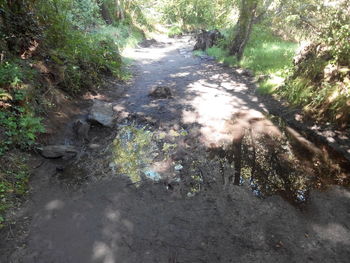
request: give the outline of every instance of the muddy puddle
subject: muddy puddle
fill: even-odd
[[[307,201],[310,190],[316,188],[320,189],[332,184],[349,185],[349,175],[329,155],[325,149],[319,148],[285,125],[280,119],[272,118],[270,119],[281,128],[281,136],[257,135],[248,130],[241,139],[224,148],[215,148],[209,149],[199,145],[195,147],[188,142],[194,141],[188,136],[190,132],[180,127],[176,130],[165,131],[159,130],[153,130],[146,126],[134,124],[123,125],[114,139],[112,148],[113,156],[109,165],[114,175],[128,176],[132,184],[139,186],[145,181],[162,182],[168,190],[178,192],[185,197],[191,197],[214,186],[233,184],[249,187],[256,196],[262,198],[277,194],[294,204],[302,204]]]
[[[128,177],[131,181],[131,182],[137,186],[146,180],[151,180],[156,182],[163,181],[180,181],[177,172],[183,168],[180,162],[174,161],[171,157],[178,147],[178,143],[177,139],[188,134],[183,129],[179,133],[174,131],[169,133],[169,134],[162,131],[153,131],[147,126],[138,125],[134,123],[132,124],[122,126],[113,142],[112,150],[113,156],[110,165],[113,173]]]
[[[318,147],[293,129],[287,126],[280,118],[269,116],[269,118],[280,130],[281,134],[278,136],[268,135],[265,133],[255,135],[254,131],[249,129],[245,131],[244,136],[225,149],[215,149],[211,152],[211,156],[219,157],[222,176],[230,183],[248,186],[257,197],[265,197],[277,194],[293,204],[302,204],[306,202],[311,189],[323,189],[330,185],[349,185],[350,181],[349,173],[347,169],[342,166],[344,160],[336,159],[331,156],[325,147]],[[229,166],[232,171],[228,174],[224,172]]]

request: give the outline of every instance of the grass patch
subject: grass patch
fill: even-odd
[[[128,25],[120,24],[117,26],[106,26],[102,27],[95,32],[94,34],[98,37],[103,39],[104,38],[111,38],[116,46],[117,46],[119,50],[122,50],[126,48],[131,48],[136,46],[139,42],[143,40],[145,36],[143,32],[137,28],[131,25]]]
[[[266,30],[262,28],[258,27],[252,33],[251,38],[245,50],[243,59],[240,63],[240,66],[251,69],[258,74],[271,74],[282,75],[284,70],[289,69],[292,65],[292,59],[298,46],[298,44],[292,42],[288,42],[281,39],[275,36],[271,33]]]
[[[169,37],[175,37],[183,34],[183,30],[179,26],[175,25],[176,26],[172,26],[169,30],[167,34],[168,36]]]
[[[207,49],[207,54],[210,56],[214,57],[220,62],[230,66],[236,66],[238,65],[237,60],[234,56],[230,56],[228,51],[219,47],[214,47]]]
[[[211,56],[216,58],[216,60],[230,66],[237,66],[252,70],[257,75],[269,75],[259,86],[258,91],[262,93],[273,93],[282,83],[292,65],[292,59],[299,44],[285,41],[273,35],[269,30],[262,27],[256,27],[253,31],[250,39],[244,53],[243,59],[239,62],[237,60],[235,56],[230,56],[228,50],[225,49],[219,46],[215,46],[206,50],[206,53]]]

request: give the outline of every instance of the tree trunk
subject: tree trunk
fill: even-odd
[[[115,1],[116,9],[116,16],[118,19],[119,20],[124,20],[125,18],[124,4],[124,0],[117,0]]]
[[[242,159],[242,142],[243,138],[241,138],[241,139],[235,142],[233,146],[234,156],[234,166],[235,170],[234,175],[234,185],[239,185],[241,180]]]
[[[241,60],[246,45],[249,39],[253,26],[257,7],[259,0],[242,0],[241,4],[237,31],[234,39],[229,50],[230,54],[236,56],[238,60]]]
[[[107,5],[106,5],[104,0],[98,0],[98,1],[100,8],[100,12],[103,19],[106,23],[107,25],[111,25],[113,22],[113,20],[109,12]]]

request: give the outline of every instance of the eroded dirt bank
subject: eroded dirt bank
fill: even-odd
[[[190,52],[191,46],[186,38],[169,43],[154,43],[151,47],[133,50],[130,55],[136,60],[134,68],[135,79],[120,99],[120,87],[116,86],[91,98],[112,103],[117,118],[112,129],[93,126],[84,140],[77,140],[70,131],[56,138],[54,142],[74,144],[80,151],[74,160],[43,160],[34,172],[30,199],[14,217],[19,221],[1,240],[0,262],[66,263],[71,262],[245,262],[347,262],[350,256],[350,190],[341,186],[330,186],[326,191],[312,190],[330,184],[344,184],[348,179],[348,173],[329,159],[324,152],[276,119],[267,115],[268,109],[254,94],[254,87],[245,75],[217,65],[208,58],[193,58]],[[171,91],[153,97],[148,94],[158,86]],[[22,239],[14,238],[18,231]]]

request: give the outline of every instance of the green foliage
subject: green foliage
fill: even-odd
[[[24,79],[29,79],[33,77],[33,72],[28,69],[24,69],[20,67],[19,63],[11,63],[7,62],[0,65],[0,102],[5,106],[0,109],[0,135],[2,139],[0,142],[0,155],[4,154],[8,149],[14,146],[17,146],[21,148],[26,149],[34,144],[37,134],[44,131],[40,118],[34,116],[30,103],[28,93],[28,86],[23,84]]]
[[[292,66],[292,59],[295,53],[297,47],[296,43],[284,41],[277,37],[273,35],[269,30],[262,27],[256,27],[253,31],[251,38],[244,53],[244,56],[240,64],[242,67],[251,69],[258,74],[275,74],[277,73],[281,74],[285,70]]]
[[[226,64],[224,65],[236,66],[238,62],[237,61],[236,57],[232,56],[230,56],[228,50],[225,49],[221,47],[217,47],[213,46],[215,47],[210,48],[207,50],[207,54],[211,56],[216,58],[219,62]]]
[[[323,41],[327,46],[331,48],[331,54],[333,57],[335,63],[339,63],[341,65],[348,65],[350,58],[350,16],[346,11],[342,10],[338,10],[331,15],[332,19],[330,21],[328,25],[324,30],[321,36],[321,41]],[[350,10],[350,3],[349,8]]]
[[[0,228],[2,228],[6,222],[5,219],[5,214],[6,210],[16,205],[21,197],[27,193],[28,189],[29,176],[29,172],[26,163],[26,158],[17,156],[19,154],[11,153],[5,157],[1,157],[0,160],[1,165],[0,170]]]
[[[135,47],[138,43],[144,39],[144,33],[139,29],[131,25],[121,23],[117,26],[105,26],[101,28],[97,32],[93,33],[99,38],[103,38],[112,39],[114,43],[119,49],[120,50],[122,50],[128,47]]]
[[[44,132],[45,130],[41,122],[41,118],[36,117],[30,113],[26,113],[22,107],[16,107],[14,111],[0,111],[0,126],[2,126],[3,132],[3,139],[0,143],[0,155],[4,154],[9,148],[15,146],[19,147],[23,149],[27,149],[34,144],[38,133]]]
[[[70,31],[69,34],[70,38],[67,39],[64,46],[57,47],[56,49],[50,51],[51,58],[56,64],[60,66],[64,77],[61,87],[71,93],[76,93],[89,87],[101,80],[102,73],[110,73],[117,77],[119,76],[121,61],[118,48],[112,39],[106,35],[88,34],[85,35],[78,31]]]
[[[169,29],[168,34],[168,36],[171,37],[179,36],[182,35],[183,31],[181,28],[182,27],[177,26],[173,26]]]
[[[102,25],[103,23],[102,19],[101,19],[99,11],[99,7],[96,1],[94,0],[74,0],[76,1],[72,1],[71,7],[68,13],[68,17],[72,24],[76,27],[81,30],[87,30],[97,26],[98,25]]]
[[[24,78],[24,74],[22,70],[18,64],[16,63],[12,63],[6,62],[2,64],[0,64],[0,86],[9,85],[15,86],[21,83],[22,83],[22,79]]]
[[[227,16],[232,10],[233,1],[222,1],[200,0],[202,1],[194,0],[175,0],[171,1],[163,1],[160,10],[163,15],[163,19],[166,23],[175,24],[179,24],[181,28],[191,30],[201,28],[203,29],[208,28],[214,28],[220,26],[225,26],[229,21]]]
[[[350,19],[348,14],[350,9],[350,4],[344,1],[338,3],[338,9],[332,7],[328,7],[328,12],[322,15],[323,22],[319,30],[320,32],[313,44],[306,47],[306,54],[300,54],[301,58],[291,73],[286,85],[278,89],[278,93],[286,98],[292,103],[304,107],[305,111],[320,120],[333,122],[345,126],[350,122],[349,114],[350,112],[350,95],[349,91],[350,87],[350,44],[349,40],[350,36]]]
[[[239,62],[237,61],[236,57],[229,55],[229,52],[226,48],[228,45],[229,38],[226,37],[224,41],[217,46],[215,46],[206,50],[207,54],[216,58],[220,62],[232,66],[238,66],[253,70],[257,74],[267,75],[268,77],[264,82],[260,84],[259,91],[263,93],[270,93],[283,83],[284,79],[288,74],[289,70],[292,66],[292,59],[298,44],[292,42],[284,41],[278,37],[274,36],[270,31],[264,27],[258,26],[253,31],[250,39],[244,53],[243,59]],[[226,30],[227,33],[232,30]]]
[[[53,0],[48,1],[40,1],[38,5],[41,23],[45,26],[45,44],[49,51],[50,56],[53,62],[59,66],[63,77],[60,86],[69,93],[77,93],[87,88],[100,81],[104,73],[109,73],[117,77],[120,76],[121,59],[118,47],[113,39],[106,34],[100,34],[95,31],[91,32],[81,31],[100,22],[97,12],[99,7],[94,2],[87,0],[67,0],[63,1]]]

